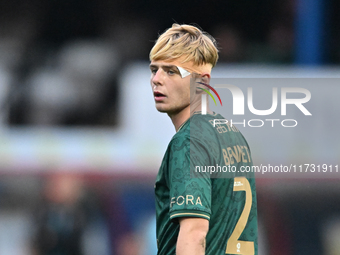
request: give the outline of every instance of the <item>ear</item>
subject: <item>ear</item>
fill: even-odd
[[[201,89],[207,89],[210,90],[203,84],[208,84],[209,86],[210,78],[211,77],[209,73],[203,73],[201,74],[196,74],[195,77],[195,94],[200,95],[203,93],[207,93],[202,90]],[[200,89],[199,89],[197,88],[202,88]]]
[[[206,84],[209,84],[210,82],[211,75],[208,73],[203,73],[199,76],[201,77],[201,81]]]

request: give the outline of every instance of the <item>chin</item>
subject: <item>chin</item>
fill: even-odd
[[[168,113],[169,110],[164,108],[165,107],[158,106],[156,105],[157,112],[158,111],[162,113]]]
[[[157,105],[156,103],[156,108],[159,112],[164,113],[166,113],[171,115],[179,113],[179,112],[184,109],[183,108],[175,107],[166,107],[163,105]]]
[[[157,109],[159,112],[164,113],[168,113],[168,111],[161,109]]]
[[[156,107],[157,110],[162,113],[167,113],[168,115],[172,115],[178,113],[178,111],[170,109],[166,109],[161,107]]]

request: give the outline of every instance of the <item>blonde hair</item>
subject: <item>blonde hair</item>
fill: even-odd
[[[211,64],[213,68],[216,64],[218,59],[218,51],[215,39],[207,33],[194,26],[188,25],[180,25],[175,23],[161,35],[160,35],[150,53],[150,61],[157,61],[162,60],[169,61],[181,58],[181,63],[191,62],[195,65],[198,66],[206,64]]]

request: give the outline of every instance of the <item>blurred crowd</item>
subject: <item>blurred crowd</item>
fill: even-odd
[[[182,23],[197,23],[216,38],[220,49],[220,63],[294,64],[294,22],[295,0],[275,1],[260,0],[252,2],[227,1],[199,2],[194,1],[161,3],[150,0],[142,2],[135,0],[124,1],[62,0],[5,1],[0,0],[0,121],[1,125],[41,125],[45,126],[66,125],[83,125],[114,126],[118,124],[117,107],[119,107],[119,76],[131,61],[147,61],[149,52],[158,34],[175,22]],[[335,54],[334,61],[339,63],[340,58]]]
[[[53,173],[37,175],[2,175],[0,182],[0,255],[148,255],[157,254],[156,231],[154,205],[153,180],[146,178],[117,178],[113,176],[97,175],[88,175],[61,171]],[[333,182],[318,180],[314,181],[288,180],[262,180],[257,183],[259,207],[259,246],[261,250],[258,254],[265,255],[273,254],[277,255],[316,254],[334,255],[339,253],[340,211],[338,180]],[[300,187],[298,193],[296,187]]]
[[[62,172],[36,176],[2,176],[0,184],[0,254],[5,255],[110,255],[141,255],[152,254],[156,249],[153,190],[149,180],[143,179],[144,184],[138,185],[130,180],[119,179],[119,184],[113,177],[93,176]]]

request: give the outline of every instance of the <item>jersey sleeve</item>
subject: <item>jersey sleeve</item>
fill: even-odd
[[[211,210],[211,180],[208,173],[203,173],[195,174],[196,167],[205,166],[209,163],[209,154],[199,141],[194,140],[188,137],[181,136],[172,141],[169,162],[169,176],[170,200],[170,219],[175,219],[179,217],[198,217],[210,220]]]

